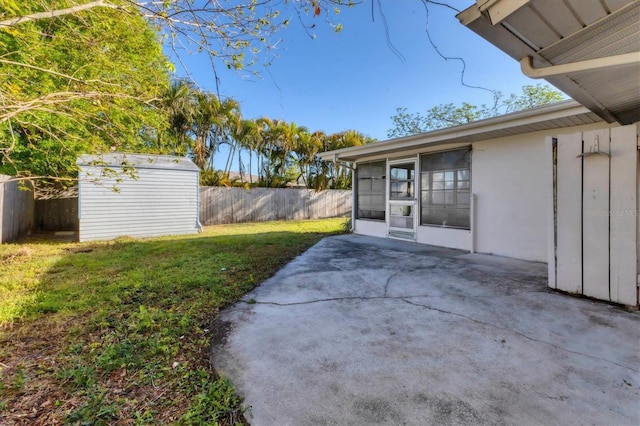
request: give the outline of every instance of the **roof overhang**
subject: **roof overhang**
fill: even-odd
[[[523,72],[531,78],[543,78],[608,122],[631,124],[640,120],[640,2],[636,0],[476,0],[476,4],[457,15],[461,23],[521,63]]]
[[[114,152],[94,155],[88,154],[81,155],[76,159],[76,164],[81,167],[110,168],[125,168],[132,167],[136,169],[151,169],[178,170],[199,172],[199,168],[191,160],[186,157],[167,155],[139,154]]]
[[[529,110],[509,114],[425,133],[360,146],[319,153],[318,157],[324,160],[342,162],[353,162],[375,156],[386,155],[393,155],[398,153],[449,144],[470,143],[484,140],[533,132],[601,122],[602,119],[585,107],[573,100],[569,100]]]

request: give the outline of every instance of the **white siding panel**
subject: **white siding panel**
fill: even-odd
[[[584,156],[583,165],[583,294],[603,300],[609,300],[609,216],[609,172],[610,162],[609,157],[600,155]],[[600,152],[609,154],[609,128],[583,133],[584,151],[587,152],[599,141]]]
[[[558,136],[557,147],[557,245],[556,288],[564,292],[582,294],[582,160],[578,157],[582,152],[582,133],[575,133]]]
[[[80,210],[80,241],[111,239],[121,236],[146,237],[197,232],[198,210],[198,173],[190,170],[142,169],[136,170],[137,180],[125,176],[121,182],[116,182],[113,178],[103,179],[97,184],[83,178],[90,172],[93,176],[99,175],[99,169],[84,166],[81,173]]]
[[[636,134],[637,130],[635,125],[611,128],[611,168],[610,243],[610,297],[611,301],[627,305],[637,305],[636,266],[636,233],[637,202],[636,195],[637,153]]]

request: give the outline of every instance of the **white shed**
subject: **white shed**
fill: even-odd
[[[196,233],[200,229],[199,216],[199,168],[191,161],[185,157],[114,153],[101,155],[83,155],[78,158],[79,178],[78,212],[79,218],[79,240],[84,241],[113,239],[120,236],[147,237]]]

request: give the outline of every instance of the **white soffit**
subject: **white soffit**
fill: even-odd
[[[638,55],[635,63],[581,71],[576,71],[544,78],[549,82],[609,122],[617,121],[622,124],[629,124],[640,121],[640,0],[528,0],[517,8],[511,7],[503,10],[499,22],[492,22],[491,9],[499,8],[501,3],[510,4],[512,0],[479,0],[477,4],[460,13],[457,18],[466,26],[518,61],[530,55],[533,59],[533,67],[538,68],[575,63],[594,59],[614,57],[625,54]]]

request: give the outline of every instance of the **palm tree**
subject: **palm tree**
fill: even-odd
[[[213,93],[201,92],[196,94],[196,106],[193,120],[195,139],[193,151],[194,161],[198,167],[204,170],[207,163],[207,158],[213,165],[213,158],[220,142],[226,139],[226,133],[228,124],[238,112],[239,108],[237,101],[229,98],[222,101]]]
[[[329,185],[329,168],[331,162],[321,160],[315,155],[319,152],[329,150],[329,137],[322,131],[314,131],[309,137],[308,146],[305,150],[306,159],[304,159],[306,172],[305,183],[307,187],[315,189],[317,191],[327,189]]]
[[[238,121],[234,132],[232,133],[232,137],[238,147],[239,167],[239,169],[241,180],[243,179],[241,157],[241,149],[247,149],[249,153],[249,176],[250,184],[253,185],[252,172],[251,174],[252,166],[252,156],[253,150],[257,149],[260,136],[259,128],[255,120],[244,119]]]
[[[258,119],[258,124],[260,128],[261,136],[260,154],[262,155],[262,163],[260,169],[264,175],[261,178],[265,186],[270,187],[272,184],[272,177],[277,169],[278,168],[274,160],[274,151],[277,156],[278,145],[278,141],[284,121],[280,120],[272,120],[266,117]]]
[[[189,135],[192,129],[192,124],[194,109],[193,89],[191,84],[183,80],[173,80],[162,96],[160,102],[160,107],[165,111],[168,122],[168,132],[175,144],[173,148],[174,154],[179,153],[185,153],[189,145],[190,140]]]
[[[330,135],[327,139],[325,150],[332,150],[355,146],[359,146],[365,144],[374,142],[376,140],[354,130],[348,130]],[[329,187],[335,189],[348,189],[351,185],[351,169],[339,163],[327,163],[326,168],[329,183]]]
[[[289,174],[292,161],[291,156],[295,149],[302,134],[308,133],[307,128],[298,126],[295,122],[288,123],[282,120],[278,120],[273,123],[271,130],[270,164],[272,172],[274,178],[271,184],[277,186],[283,186],[294,178]]]

